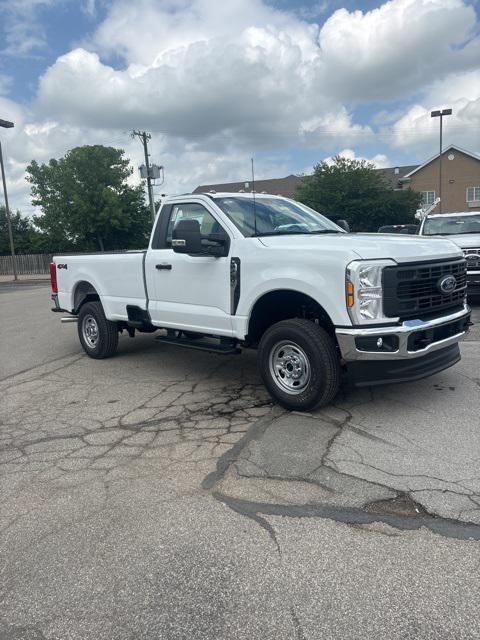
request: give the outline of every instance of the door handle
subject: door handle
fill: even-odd
[[[172,265],[167,263],[160,263],[162,264],[157,264],[156,267],[157,270],[170,270],[172,269]]]

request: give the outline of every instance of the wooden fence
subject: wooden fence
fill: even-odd
[[[28,255],[16,255],[16,259],[17,273],[20,275],[49,274],[49,265],[52,259],[52,254],[30,254]],[[12,256],[0,256],[0,275],[13,275]]]
[[[124,253],[128,250],[121,249],[119,250],[111,250],[107,252],[57,252],[54,254],[36,254],[16,255],[17,275],[49,275],[49,265],[52,260],[53,255],[58,256],[67,255],[65,256],[78,255],[105,255],[105,253]],[[13,275],[12,259],[11,256],[0,255],[0,276]]]

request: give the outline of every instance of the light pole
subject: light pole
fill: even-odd
[[[10,214],[5,175],[1,141],[0,142],[0,163],[2,178],[4,194],[6,214],[7,223],[12,260],[12,264],[14,276],[14,281],[18,280],[16,264],[16,260]],[[14,123],[0,119],[0,127],[7,128],[14,128]]]
[[[447,109],[431,111],[431,117],[440,117],[440,143],[439,166],[439,190],[438,197],[440,198],[439,207],[439,213],[442,213],[442,198],[441,200],[442,192],[442,144],[443,122],[443,117],[452,114],[452,108]]]

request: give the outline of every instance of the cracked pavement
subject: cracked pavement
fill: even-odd
[[[416,384],[361,391],[344,390],[334,405],[310,415],[287,413],[272,405],[257,376],[254,353],[232,358],[186,351],[155,343],[152,336],[122,337],[118,357],[92,362],[79,348],[74,325],[60,325],[58,317],[50,313],[47,287],[0,287],[0,475],[0,639],[9,639],[252,638],[423,638],[480,638],[476,612],[480,604],[478,584],[480,526],[479,346],[477,330],[462,347],[463,363],[448,371]]]

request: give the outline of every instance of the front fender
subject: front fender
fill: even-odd
[[[262,296],[268,293],[280,290],[289,290],[305,294],[317,302],[326,312],[334,325],[351,325],[345,304],[344,283],[344,277],[338,286],[333,287],[331,282],[329,286],[326,279],[316,273],[318,282],[314,285],[311,281],[307,280],[301,281],[297,278],[292,278],[287,276],[279,277],[260,282],[251,289],[246,297],[239,303],[238,315],[243,316],[249,319],[255,305]]]

